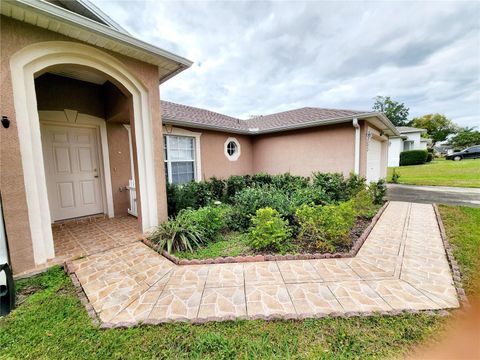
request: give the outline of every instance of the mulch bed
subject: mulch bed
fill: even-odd
[[[288,260],[303,260],[314,259],[337,258],[347,258],[354,257],[361,247],[381,215],[388,205],[388,200],[380,209],[374,217],[370,220],[358,218],[356,223],[350,233],[351,243],[343,248],[339,248],[336,253],[319,253],[318,250],[311,245],[304,245],[300,252],[293,254],[282,255],[267,253],[260,253],[242,256],[228,257],[221,257],[205,259],[181,259],[165,251],[158,249],[157,245],[144,238],[143,241],[146,245],[159,252],[168,259],[178,265],[214,264],[225,263],[233,263],[254,262]]]

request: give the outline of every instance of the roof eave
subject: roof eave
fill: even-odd
[[[18,0],[14,1],[6,0],[1,3],[15,7],[30,10],[57,21],[94,34],[115,42],[120,43],[129,48],[147,55],[168,60],[177,64],[177,68],[161,78],[160,83],[164,81],[183,70],[191,66],[193,62],[187,59],[155,46],[142,41],[133,37],[126,33],[117,30],[75,13],[71,11],[49,3],[41,1],[25,0]]]
[[[194,123],[187,121],[175,120],[163,117],[162,118],[162,123],[165,124],[177,126],[184,127],[199,129],[211,130],[216,131],[232,133],[245,135],[250,134],[247,130],[238,129],[220,126],[209,124],[200,124]]]
[[[380,118],[396,136],[401,136],[391,122],[385,117],[382,119],[379,115],[381,113],[365,113],[354,116],[350,116],[325,120],[318,120],[305,123],[291,125],[273,128],[254,131],[248,130],[238,129],[208,124],[198,124],[187,121],[175,120],[166,118],[162,118],[162,123],[173,125],[193,128],[213,130],[217,131],[248,135],[252,136],[273,133],[297,130],[308,128],[338,124],[352,121],[354,118],[361,119],[371,118],[375,116]],[[384,120],[388,122],[386,124]]]
[[[388,129],[392,132],[394,136],[399,136],[401,135],[397,128],[393,125],[393,124],[383,113],[379,112],[369,112],[371,113],[367,113],[356,116],[359,119],[363,119],[371,117],[376,117],[380,119],[384,125],[386,125]]]
[[[339,118],[335,118],[324,120],[319,120],[303,123],[291,125],[269,129],[259,130],[255,132],[248,132],[252,135],[270,133],[286,131],[295,130],[305,128],[309,128],[319,126],[331,125],[340,123],[349,122],[355,118],[359,119],[364,119],[368,118],[375,117],[379,118],[388,128],[393,134],[393,135],[400,136],[400,134],[395,127],[382,113],[373,112],[371,113],[366,113],[348,116]]]

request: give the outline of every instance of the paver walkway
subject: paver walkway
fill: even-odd
[[[456,308],[459,304],[432,205],[391,202],[379,220],[355,258],[343,259],[300,260],[245,263],[177,266],[139,242],[74,261],[73,268],[88,298],[102,321],[110,323],[129,323],[203,319],[220,320],[236,318],[295,317],[312,317],[335,313]]]

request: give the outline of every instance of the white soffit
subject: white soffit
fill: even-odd
[[[158,66],[160,82],[165,81],[176,74],[190,67],[193,63],[189,60],[129,36],[129,35],[87,18],[70,11],[43,1],[27,0],[2,0],[0,4],[1,14],[8,17],[61,34],[80,41]]]

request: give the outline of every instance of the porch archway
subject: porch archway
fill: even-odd
[[[48,41],[27,46],[12,56],[10,62],[14,100],[27,202],[30,230],[32,239],[35,265],[42,264],[55,256],[48,199],[40,130],[40,126],[35,93],[34,76],[43,70],[56,65],[79,65],[92,68],[104,73],[115,81],[132,95],[138,174],[138,186],[140,202],[142,232],[158,224],[156,187],[150,107],[147,90],[122,63],[112,56],[96,48],[79,43],[64,41]]]

